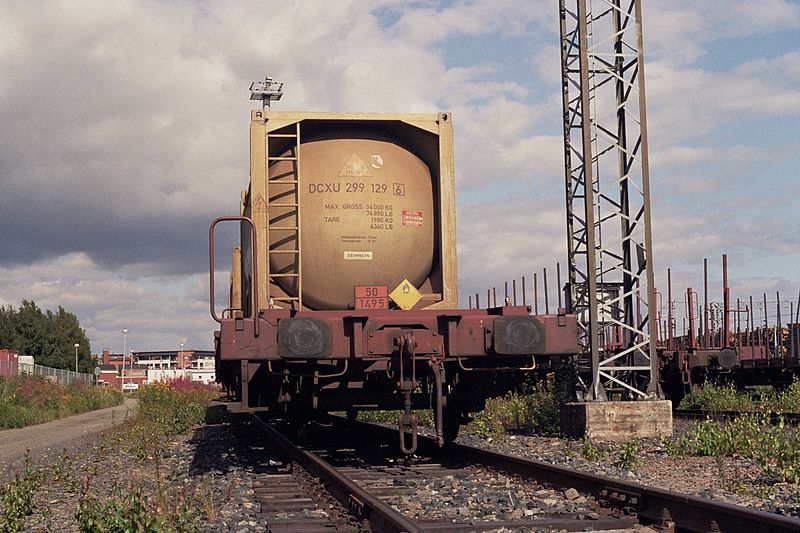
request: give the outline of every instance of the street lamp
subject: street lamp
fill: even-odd
[[[124,340],[123,341],[123,355],[122,366],[121,387],[121,391],[124,392],[125,372],[125,360],[127,349],[127,335],[129,330],[127,328],[123,328],[122,331]]]
[[[78,372],[78,353],[79,343],[75,343],[74,345],[75,351],[75,369],[76,375]]]
[[[177,365],[180,370],[184,367],[183,354],[184,343],[180,343],[179,345],[180,347],[180,351],[178,355]]]

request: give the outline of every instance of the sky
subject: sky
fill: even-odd
[[[95,351],[123,351],[123,328],[128,328],[128,349],[212,349],[214,324],[208,313],[207,230],[214,217],[238,213],[239,191],[248,184],[248,112],[261,104],[249,101],[248,85],[268,75],[286,84],[276,111],[452,112],[456,150],[458,272],[462,307],[470,295],[509,280],[531,275],[566,261],[558,0],[432,1],[397,0],[217,1],[9,1],[0,2],[0,305],[18,305],[25,298],[46,309],[66,308],[77,315]],[[778,290],[788,315],[790,299],[796,311],[800,279],[800,2],[795,0],[643,0],[643,21],[652,203],[653,259],[658,289],[666,294],[666,269],[671,269],[676,300],[687,286],[702,289],[703,258],[709,258],[711,300],[720,300],[721,254],[727,253],[732,297],[776,300]]]

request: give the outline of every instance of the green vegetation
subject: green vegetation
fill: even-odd
[[[185,379],[179,379],[166,383],[157,383],[143,387],[139,394],[139,409],[140,425],[153,425],[155,430],[162,435],[172,435],[185,434],[194,426],[204,422],[207,408],[211,401],[219,395],[214,387],[204,385]]]
[[[388,410],[376,410],[374,411],[360,411],[358,415],[358,420],[363,421],[384,424],[396,425],[400,411]],[[433,412],[430,408],[423,410],[417,410],[411,411],[418,416],[418,422],[419,426],[432,428],[434,427]]]
[[[35,525],[51,531],[49,509],[38,509],[37,524],[26,523],[37,504],[37,493],[44,486],[59,484],[59,490],[75,494],[74,523],[61,525],[68,528],[86,532],[182,533],[196,531],[201,520],[217,517],[220,503],[212,500],[208,483],[203,479],[197,488],[166,479],[163,471],[162,458],[173,436],[188,433],[197,425],[205,422],[208,405],[218,394],[215,388],[183,380],[144,386],[139,393],[139,409],[136,415],[117,426],[109,437],[104,437],[96,450],[97,463],[86,472],[74,465],[66,451],[51,464],[34,470],[27,461],[24,473],[6,486],[0,486],[0,533],[19,531]],[[96,481],[100,474],[98,466],[110,458],[134,463],[141,468],[129,480],[113,479],[114,490],[102,489]],[[117,390],[94,388],[121,398],[121,393]]]
[[[694,387],[691,395],[685,396],[678,407],[682,409],[699,409],[713,411],[747,411],[800,412],[800,380],[794,379],[790,385],[782,390],[775,390],[770,387],[759,389],[755,395],[752,391],[741,391],[731,384],[719,384],[707,383],[700,387]]]
[[[582,440],[581,443],[580,453],[583,458],[593,462],[599,462],[603,460],[607,457],[607,453],[599,447],[593,443],[589,437],[585,435]]]
[[[559,403],[554,392],[554,379],[551,375],[547,380],[527,383],[522,394],[510,393],[502,397],[487,400],[485,409],[474,415],[469,427],[471,431],[480,436],[501,435],[509,432],[526,433],[536,432],[541,434],[554,435],[558,433],[560,424]],[[397,424],[398,411],[364,411],[359,413],[359,420],[380,423]],[[432,410],[418,410],[414,413],[418,416],[420,426],[434,427]]]
[[[86,492],[80,497],[75,514],[79,531],[86,533],[107,532],[140,532],[144,533],[179,532],[189,532],[197,530],[195,515],[183,498],[169,498],[162,492],[158,494],[155,501],[147,496],[139,489],[135,489],[129,494],[122,494],[118,492],[103,500]]]
[[[32,301],[24,300],[18,310],[11,306],[0,306],[0,348],[4,348],[14,350],[21,354],[33,356],[37,364],[54,368],[75,370],[75,353],[74,344],[78,343],[79,372],[91,372],[92,368],[90,343],[76,316],[60,306],[56,313],[49,310],[44,312]]]
[[[63,417],[121,404],[123,400],[122,393],[116,389],[96,387],[82,384],[62,385],[50,381],[40,376],[21,375],[12,377],[0,377],[0,429],[15,428],[51,421]]]
[[[0,533],[20,531],[24,529],[26,518],[33,512],[33,500],[36,490],[40,487],[42,480],[42,475],[32,470],[29,459],[26,454],[25,468],[22,476],[16,474],[14,480],[5,486],[0,486]]]
[[[639,456],[641,441],[637,438],[633,438],[614,447],[614,456],[612,461],[612,465],[619,468],[630,470],[641,463]]]
[[[558,434],[560,422],[560,402],[554,392],[554,378],[551,374],[548,379],[527,384],[522,394],[510,393],[501,398],[489,399],[486,403],[486,408],[474,416],[470,428],[477,434],[483,436],[504,434],[508,432],[533,432],[541,434],[552,435]]]
[[[694,456],[709,456],[717,458],[736,456],[750,458],[767,474],[791,483],[800,483],[800,434],[797,430],[785,427],[783,423],[772,425],[767,416],[759,412],[739,417],[729,422],[719,422],[707,421],[697,424],[688,435],[680,438],[662,440],[668,454],[673,457]]]
[[[600,462],[610,458],[610,464],[615,467],[627,470],[631,470],[643,462],[640,456],[641,446],[641,441],[635,437],[627,441],[605,447],[597,446],[588,436],[584,436],[581,442],[580,451],[581,456],[585,459],[594,462]]]

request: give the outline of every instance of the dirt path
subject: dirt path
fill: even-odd
[[[33,453],[48,448],[61,448],[70,442],[105,430],[131,416],[137,405],[138,400],[128,398],[122,405],[60,419],[47,423],[16,429],[0,430],[0,465],[23,457],[28,449]]]

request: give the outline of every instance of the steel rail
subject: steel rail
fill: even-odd
[[[322,480],[330,494],[359,517],[368,521],[373,531],[390,532],[421,532],[426,531],[418,525],[390,506],[357,485],[352,481],[315,454],[299,448],[292,443],[283,435],[269,424],[252,414],[252,419],[267,435],[277,447],[310,473]],[[396,432],[392,432],[393,438],[396,437]]]
[[[771,424],[777,424],[782,421],[787,424],[795,425],[800,424],[800,413],[792,412],[783,413],[773,412],[765,413],[761,411],[742,411],[686,409],[676,409],[672,411],[675,418],[694,419],[729,420],[748,415],[755,415],[768,416]]]
[[[644,519],[646,523],[661,524],[665,516],[670,516],[678,531],[705,533],[715,530],[712,521],[723,533],[750,533],[757,532],[782,533],[797,532],[800,528],[800,520],[775,514],[652,487],[571,469],[531,459],[521,458],[460,444],[451,443],[444,453],[463,460],[509,473],[533,478],[540,482],[564,489],[574,488],[580,492],[593,494],[598,500],[605,500],[610,505],[635,514]],[[388,440],[395,438],[395,430],[366,423],[356,423],[370,426],[375,435]],[[431,438],[419,436],[419,450],[423,453],[435,450],[435,441]],[[352,423],[344,420],[340,418],[341,423]]]

